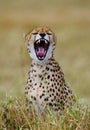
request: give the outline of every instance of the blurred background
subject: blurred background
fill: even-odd
[[[90,0],[36,0],[2,0],[4,1],[0,1],[0,102],[8,96],[16,97],[24,95],[24,89],[26,82],[28,74],[27,73],[30,67],[31,60],[28,55],[25,46],[25,41],[23,37],[23,33],[25,33],[29,32],[34,28],[38,26],[47,26],[51,28],[55,33],[57,38],[57,44],[55,52],[55,57],[64,71],[66,80],[68,81],[74,94],[85,100],[85,102],[89,103],[90,101]]]

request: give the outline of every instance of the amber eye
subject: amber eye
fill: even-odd
[[[38,34],[36,31],[35,33],[31,33],[34,35]]]
[[[53,35],[52,34],[48,32],[47,34],[49,35]]]

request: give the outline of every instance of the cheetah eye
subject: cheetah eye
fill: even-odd
[[[49,35],[53,35],[51,33],[47,33]]]
[[[36,31],[35,33],[31,33],[34,35],[38,34]]]

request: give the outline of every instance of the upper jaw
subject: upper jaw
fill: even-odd
[[[39,61],[40,59],[40,61],[44,60],[45,57],[47,53],[49,46],[50,42],[47,40],[43,38],[41,38],[37,40],[34,42],[34,47],[36,55]]]

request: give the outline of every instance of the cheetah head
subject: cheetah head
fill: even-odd
[[[45,61],[49,59],[53,56],[53,51],[55,48],[55,36],[54,34],[49,28],[45,27],[39,27],[37,28],[36,28],[30,33],[26,35],[25,40],[26,38],[26,43],[27,49],[31,58],[39,62]]]

